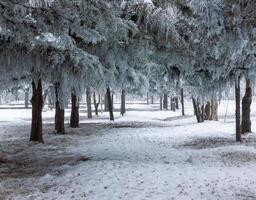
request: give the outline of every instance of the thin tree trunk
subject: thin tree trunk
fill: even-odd
[[[44,143],[42,132],[42,109],[43,101],[42,90],[42,86],[41,79],[39,79],[37,85],[37,87],[33,79],[32,84],[32,92],[33,92],[31,101],[32,107],[32,121],[31,126],[30,141],[34,141],[42,143]]]
[[[151,104],[154,104],[154,97],[155,96],[151,95]]]
[[[29,88],[26,88],[25,91],[25,108],[28,108],[29,106]]]
[[[184,92],[182,88],[181,91],[181,100],[182,112],[182,116],[185,116],[185,112],[184,103]]]
[[[147,91],[147,105],[149,105],[149,93]]]
[[[163,98],[161,94],[160,99],[160,110],[163,110]]]
[[[91,92],[90,88],[87,88],[86,92],[86,96],[87,102],[86,100],[87,104],[87,115],[88,119],[92,119],[92,115],[91,102]]]
[[[175,103],[176,109],[179,109],[179,97],[175,97]]]
[[[79,126],[79,103],[76,95],[72,93],[71,96],[71,110],[70,125],[71,128],[78,128]]]
[[[58,101],[59,85],[57,84],[56,83],[55,88],[56,101],[55,104],[55,129],[57,132],[58,133],[65,134],[65,128],[64,123],[65,117],[64,119],[65,113],[65,112],[64,108],[61,108],[59,100]]]
[[[107,88],[107,94],[108,102],[109,110],[110,120],[113,121],[114,121],[113,109],[112,105],[113,107],[111,96],[110,88]]]
[[[95,110],[95,115],[98,116],[98,109],[100,102],[100,98],[101,98],[99,93],[98,95],[98,99],[99,99],[97,103],[96,97],[96,93],[94,91],[93,93],[93,98]]]
[[[167,110],[168,110],[168,94],[166,93],[164,93],[163,106],[164,109]]]
[[[108,99],[108,95],[106,92],[104,99],[104,110],[105,112],[109,112],[109,104]]]
[[[241,132],[242,134],[247,133],[251,133],[251,126],[250,113],[251,109],[250,108],[252,100],[252,91],[251,84],[249,79],[246,79],[246,89],[245,94],[242,100],[242,115]]]
[[[192,96],[192,101],[195,115],[196,115],[197,122],[199,123],[204,122],[204,116],[205,118],[204,113],[205,108],[204,107],[204,103],[201,107],[200,104],[200,102],[194,98]]]
[[[241,132],[240,117],[240,75],[235,81],[235,91],[236,107],[236,140],[237,142],[241,142]]]
[[[125,113],[126,111],[126,93],[124,89],[122,90],[121,99],[121,109],[120,109],[122,117]]]

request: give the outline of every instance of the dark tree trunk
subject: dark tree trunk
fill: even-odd
[[[25,91],[25,108],[28,108],[29,106],[29,88],[26,88]]]
[[[211,100],[211,105],[210,103],[211,107],[211,111],[210,120],[217,121],[218,121],[218,102],[216,98],[215,98]]]
[[[55,104],[55,129],[57,132],[58,133],[65,134],[65,129],[64,122],[65,118],[64,115],[65,117],[65,112],[64,108],[61,108],[59,100],[58,101],[59,85],[57,84],[56,83],[55,88],[56,101]]]
[[[240,119],[240,75],[235,81],[235,91],[236,107],[236,140],[237,142],[241,142],[241,127],[240,122],[241,124]]]
[[[124,89],[122,90],[121,99],[121,107],[120,111],[122,112],[120,112],[122,116],[125,114],[126,110],[126,93]]]
[[[111,96],[110,88],[107,88],[107,94],[108,102],[109,110],[110,120],[113,121],[114,121],[113,107],[111,106],[113,106]]]
[[[163,110],[163,98],[161,94],[160,99],[160,110]]]
[[[242,134],[247,133],[251,133],[251,126],[250,113],[251,109],[250,108],[252,100],[252,91],[251,84],[249,79],[246,79],[246,89],[245,94],[242,100],[242,115],[241,132]]]
[[[98,116],[98,109],[100,102],[100,98],[101,98],[99,93],[98,98],[98,103],[96,99],[96,94],[97,93],[93,92],[93,98],[95,110],[95,115]]]
[[[175,112],[176,111],[175,98],[171,97],[173,98],[170,98],[171,110],[171,111]]]
[[[185,116],[185,112],[184,103],[184,93],[182,88],[181,91],[181,100],[182,112],[182,116]]]
[[[86,100],[87,104],[87,115],[88,119],[92,119],[92,115],[91,102],[91,92],[90,88],[87,88],[86,92],[86,96],[87,102]]]
[[[109,112],[109,104],[108,99],[108,95],[106,92],[104,99],[104,110],[105,112]]]
[[[72,93],[71,96],[71,110],[70,125],[71,128],[78,128],[79,126],[79,103],[76,95]]]
[[[163,106],[164,109],[167,110],[168,110],[168,94],[166,93],[164,93]]]
[[[33,92],[31,101],[32,107],[32,121],[31,126],[30,141],[34,141],[42,143],[44,143],[42,133],[42,111],[43,101],[42,90],[42,86],[41,79],[38,80],[37,87],[34,81],[32,83],[32,92]]]
[[[175,97],[175,103],[176,109],[179,109],[179,97]]]
[[[151,104],[154,104],[154,97],[155,96],[151,95]]]
[[[205,120],[210,120],[211,114],[211,106],[210,102],[207,102],[205,108]]]
[[[197,122],[199,123],[204,122],[204,116],[205,118],[204,113],[205,109],[204,107],[204,103],[201,107],[200,104],[200,102],[194,98],[192,97],[193,106],[195,115],[196,115]]]

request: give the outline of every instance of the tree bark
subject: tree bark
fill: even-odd
[[[182,112],[182,116],[185,116],[185,112],[184,103],[184,92],[182,88],[181,91],[181,100]]]
[[[76,95],[72,93],[71,96],[71,110],[70,125],[71,128],[78,128],[79,126],[79,103]]]
[[[104,99],[104,110],[105,112],[109,112],[109,104],[108,99],[108,95],[106,92]]]
[[[210,120],[211,114],[211,103],[209,102],[207,102],[205,108],[205,120]]]
[[[160,110],[163,110],[163,98],[161,94],[160,99]]]
[[[170,102],[171,106],[171,111],[175,112],[176,111],[175,98],[171,97],[170,99],[171,103]]]
[[[110,88],[107,88],[107,94],[108,102],[109,110],[110,120],[113,121],[114,121],[113,109],[112,105],[113,107],[111,96]]]
[[[122,116],[125,114],[126,110],[126,93],[124,89],[122,90],[121,99],[121,107],[120,111],[122,112],[120,112]]]
[[[26,88],[25,91],[25,108],[29,108],[29,88]]]
[[[65,128],[64,124],[65,116],[65,112],[64,108],[61,108],[60,103],[58,99],[59,93],[59,85],[57,84],[56,83],[55,88],[56,101],[55,104],[55,129],[57,132],[58,133],[65,134]]]
[[[251,123],[250,116],[251,108],[250,110],[252,99],[252,91],[251,84],[249,79],[246,79],[246,89],[245,94],[242,100],[242,115],[241,132],[242,134],[247,133],[251,133]]]
[[[43,101],[42,90],[42,86],[41,79],[39,79],[37,85],[37,87],[33,79],[32,84],[32,92],[33,92],[31,101],[32,107],[32,121],[31,126],[30,141],[41,142],[39,143],[44,143],[42,132],[42,109]]]
[[[205,118],[204,113],[205,109],[204,107],[204,103],[201,107],[200,104],[200,102],[194,98],[192,96],[192,101],[195,115],[196,115],[197,122],[199,123],[204,122],[204,116]]]
[[[166,93],[164,93],[163,106],[164,109],[167,110],[168,110],[168,94]]]
[[[90,88],[87,88],[86,92],[86,96],[87,102],[86,100],[87,104],[87,115],[88,119],[92,119],[92,115],[91,102],[91,92]]]
[[[211,105],[210,103],[211,107],[211,111],[210,120],[217,121],[218,121],[218,102],[216,98],[213,98],[211,101]]]
[[[175,103],[176,109],[179,109],[179,97],[175,97]]]
[[[151,104],[154,104],[154,97],[155,96],[151,95]]]
[[[97,103],[96,97],[96,93],[94,91],[93,93],[93,98],[95,110],[95,115],[98,116],[98,109],[100,102],[100,98],[101,98],[99,93],[98,98],[99,99]]]
[[[235,92],[236,108],[236,140],[237,142],[241,142],[241,133],[240,116],[240,75],[235,81]]]

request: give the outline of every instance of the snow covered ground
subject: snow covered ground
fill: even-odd
[[[0,109],[0,199],[24,199],[33,200],[37,199],[52,200],[84,199],[93,200],[114,200],[118,199],[131,200],[142,200],[146,199],[157,200],[223,199],[227,200],[238,199],[256,199],[256,137],[253,133],[243,137],[243,144],[235,143],[234,106],[234,101],[222,101],[219,110],[220,118],[218,122],[208,122],[197,124],[193,115],[191,102],[186,102],[186,117],[181,117],[181,111],[174,112],[168,111],[158,111],[159,105],[127,104],[128,111],[123,118],[116,112],[116,121],[109,123],[108,114],[104,113],[98,117],[87,121],[85,111],[81,110],[81,127],[77,129],[67,128],[67,135],[56,135],[53,129],[53,120],[54,112],[49,110],[43,113],[44,123],[44,132],[45,144],[28,143],[30,124],[30,110],[20,109]],[[252,104],[252,129],[256,131],[256,106]],[[68,109],[66,113],[68,123],[70,111]],[[227,115],[224,123],[224,116],[227,111]]]

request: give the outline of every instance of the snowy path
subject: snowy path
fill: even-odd
[[[63,200],[67,199],[110,200],[121,199],[130,200],[157,199],[161,200],[178,199],[256,199],[256,137],[252,134],[245,136],[243,144],[234,143],[234,129],[233,118],[228,119],[227,123],[220,122],[208,122],[201,124],[196,123],[194,117],[181,118],[172,116],[171,121],[156,117],[157,113],[146,123],[137,119],[140,114],[133,113],[134,119],[128,116],[133,114],[129,112],[127,119],[121,118],[114,123],[91,121],[84,124],[78,129],[67,129],[68,135],[58,136],[52,132],[52,125],[45,125],[44,129],[46,145],[36,145],[28,143],[29,123],[18,125],[12,124],[1,126],[0,135],[0,156],[4,159],[0,161],[0,199],[56,199]],[[255,124],[256,118],[253,118],[253,125]]]

